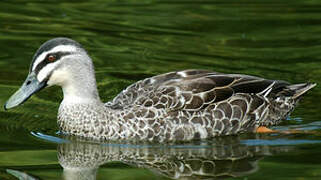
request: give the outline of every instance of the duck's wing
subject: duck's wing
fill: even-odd
[[[170,111],[179,110],[197,111],[206,107],[210,104],[227,100],[237,93],[257,94],[263,97],[274,96],[283,91],[285,87],[289,85],[287,82],[275,80],[269,80],[252,76],[237,74],[225,74],[203,70],[187,70],[183,71],[172,72],[148,78],[133,84],[119,94],[112,102],[106,103],[106,106],[117,108],[128,108],[134,105],[139,106],[161,108],[165,108]]]

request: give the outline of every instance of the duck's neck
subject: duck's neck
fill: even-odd
[[[115,121],[117,112],[105,106],[101,101],[99,97],[93,67],[90,63],[85,66],[83,65],[79,65],[69,69],[68,71],[62,69],[60,74],[58,75],[59,72],[55,72],[55,77],[60,77],[61,75],[68,76],[68,78],[64,78],[65,81],[60,82],[56,80],[62,87],[64,97],[62,102],[59,108],[58,117],[58,125],[61,131],[68,134],[81,136],[84,137],[90,137],[100,139],[104,136],[108,137],[113,135],[114,130],[112,131],[111,129],[117,129],[117,120],[115,124]]]
[[[97,88],[95,76],[93,72],[93,69],[82,69],[81,71],[75,72],[68,74],[69,78],[68,77],[69,81],[66,82],[62,85],[63,95],[64,96],[63,103],[72,104],[85,104],[101,102],[99,96]]]
[[[74,104],[84,104],[100,102],[100,100],[96,86],[96,84],[95,80],[91,81],[85,80],[86,81],[75,82],[71,85],[67,85],[62,88],[64,97],[63,99],[63,103]]]

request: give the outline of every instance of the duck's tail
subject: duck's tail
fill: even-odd
[[[314,83],[301,83],[303,84],[298,84],[288,85],[287,88],[288,89],[292,91],[293,92],[292,97],[293,99],[297,99],[301,97],[303,95],[309,90],[316,86],[318,84]]]

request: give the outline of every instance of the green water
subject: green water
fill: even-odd
[[[75,39],[85,47],[93,59],[101,98],[105,101],[110,100],[125,87],[138,80],[158,74],[176,70],[189,69],[205,69],[228,73],[244,73],[272,79],[282,79],[294,83],[310,81],[320,84],[306,95],[289,119],[274,129],[298,129],[306,132],[298,134],[274,134],[256,135],[252,134],[218,138],[208,141],[176,145],[154,145],[106,144],[100,145],[81,142],[66,143],[52,137],[57,136],[56,114],[62,95],[61,90],[55,86],[38,93],[22,106],[9,111],[0,110],[0,179],[16,179],[16,176],[28,176],[32,179],[76,179],[81,177],[91,179],[156,179],[185,178],[272,179],[321,179],[321,85],[321,2],[316,0],[260,0],[183,0],[136,0],[108,1],[104,0],[80,1],[2,0],[0,4],[0,105],[4,104],[11,94],[18,89],[26,77],[33,54],[43,42],[53,37],[64,36]],[[73,173],[67,168],[74,168]]]

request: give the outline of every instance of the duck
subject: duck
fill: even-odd
[[[47,41],[41,45],[34,55],[29,70],[29,74],[22,85],[8,100],[4,106],[5,110],[15,107],[25,102],[35,93],[45,88],[56,85],[62,87],[63,99],[58,110],[57,122],[60,130],[64,134],[97,140],[131,140],[160,142],[173,141],[188,141],[202,139],[209,139],[217,136],[234,135],[243,133],[270,132],[269,126],[276,125],[288,117],[304,94],[317,84],[308,82],[308,83],[293,84],[280,80],[271,80],[244,74],[228,74],[206,70],[190,69],[167,73],[140,80],[123,90],[109,102],[103,103],[100,98],[98,93],[93,62],[87,52],[81,44],[69,38],[59,37]]]

